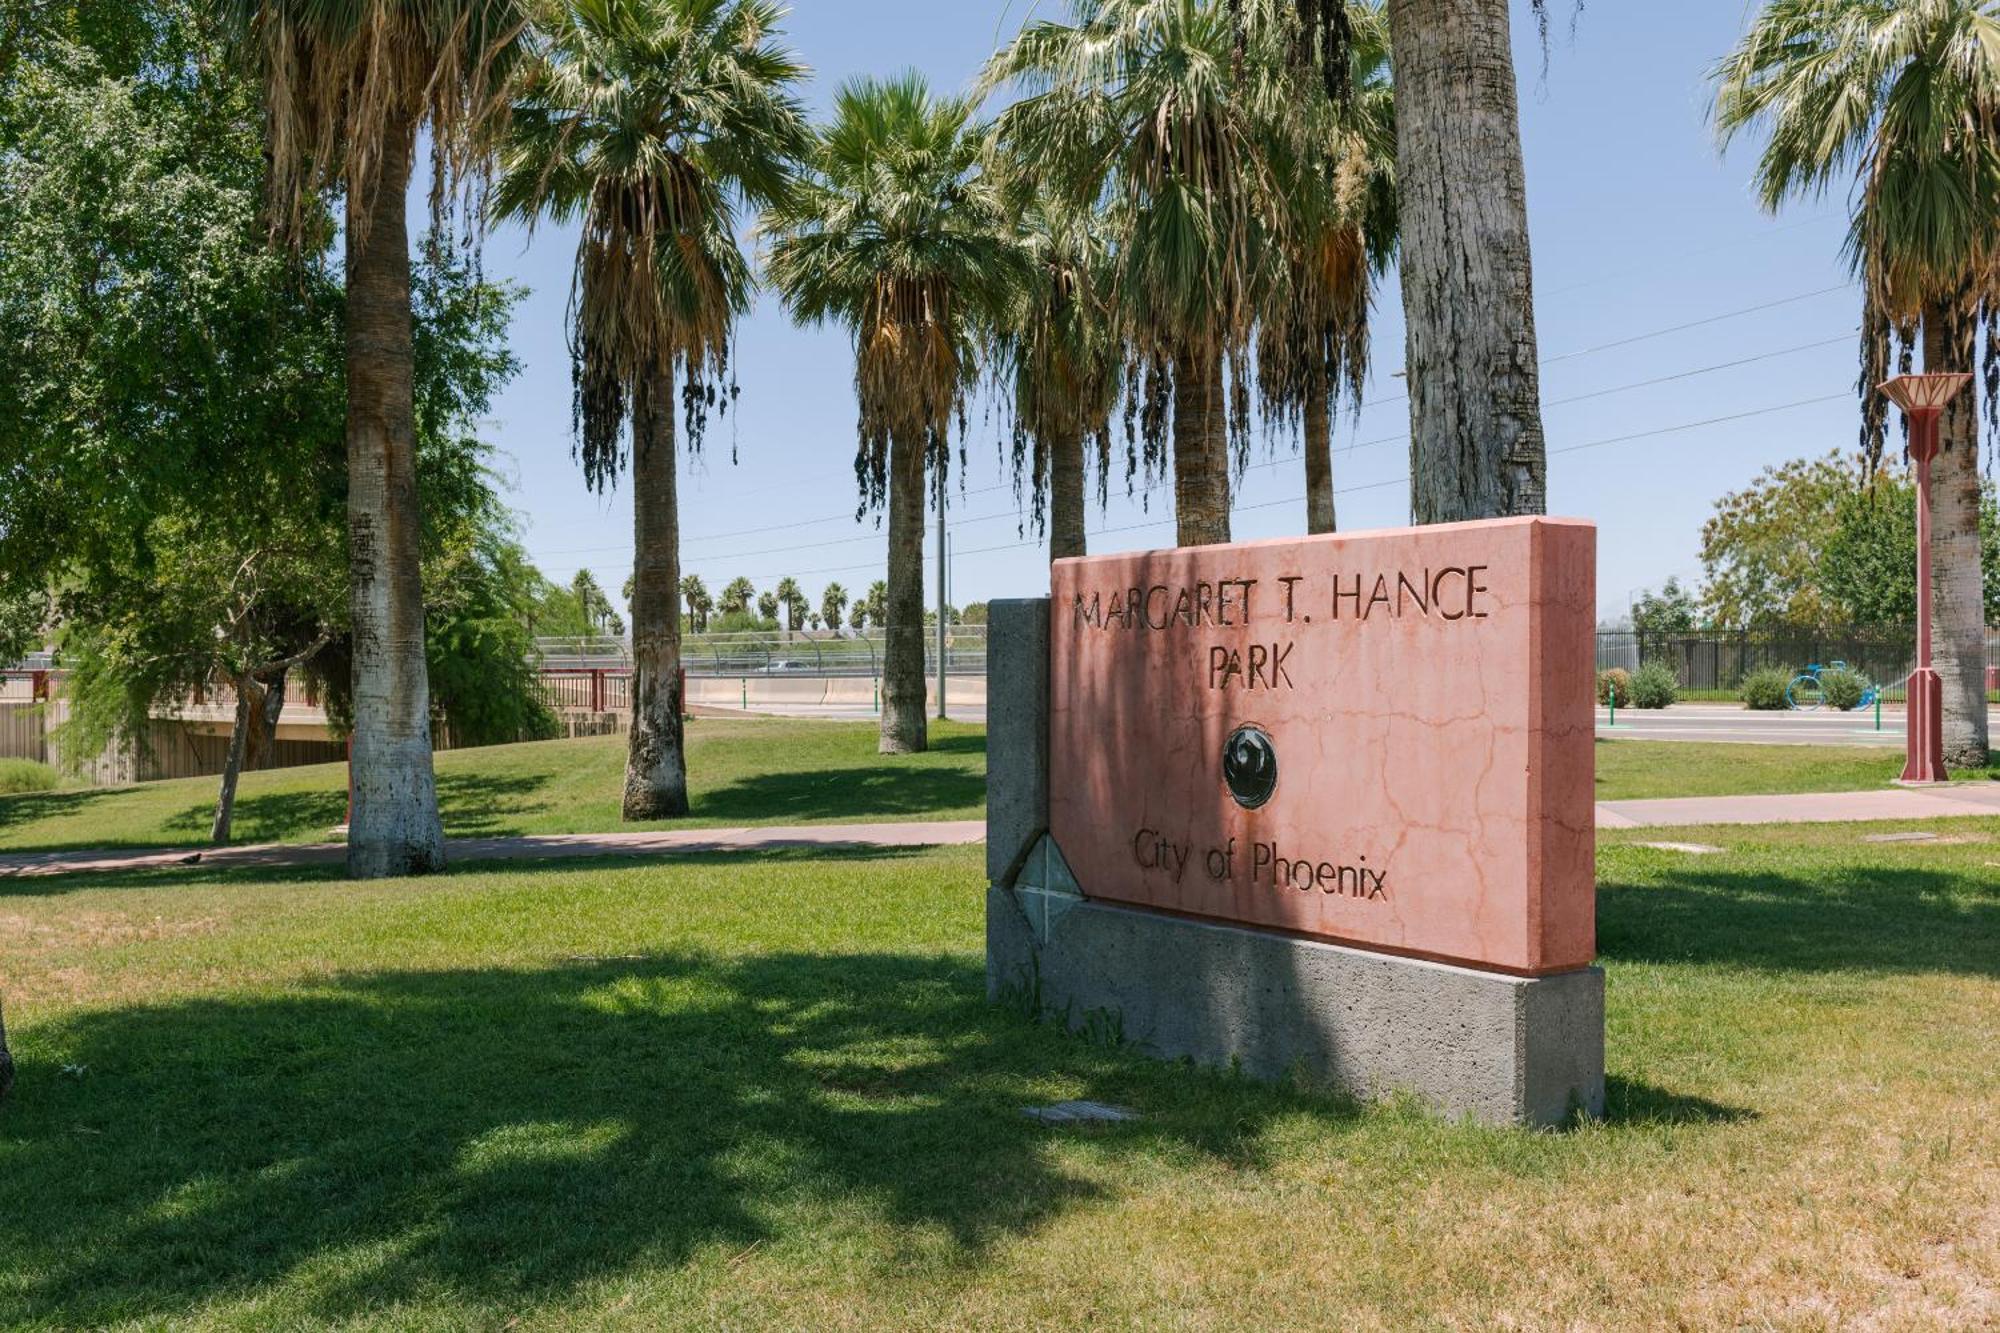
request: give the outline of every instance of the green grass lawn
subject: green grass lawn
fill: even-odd
[[[1600,941],[1608,974],[1610,1119],[1562,1133],[1505,1132],[1437,1121],[1405,1106],[1366,1110],[1070,1038],[984,1002],[979,851],[463,869],[434,880],[377,883],[174,874],[0,882],[9,1025],[22,1075],[0,1118],[0,1327],[491,1327],[1491,1327],[1972,1326],[1993,1315],[2000,1252],[2000,820],[1954,822],[1951,843],[1869,846],[1855,828],[1678,830],[1728,850],[1694,858],[1607,836],[1601,851]],[[1138,1124],[1054,1130],[1024,1119],[1018,1108],[1081,1095],[1138,1107]]]
[[[932,721],[929,753],[887,759],[877,753],[878,728],[869,722],[697,719],[687,729],[692,816],[672,824],[623,824],[619,818],[626,744],[621,736],[442,752],[435,758],[440,807],[449,836],[587,832],[609,829],[979,818],[985,803],[984,727]],[[215,778],[153,782],[132,787],[0,796],[0,851],[205,844],[215,804]],[[233,827],[238,842],[320,842],[345,816],[346,766],[327,765],[244,774]]]
[[[1778,793],[1812,793],[1885,788],[1901,773],[1904,760],[1902,751],[1845,746],[1780,745],[1599,739],[1596,746],[1598,800]]]

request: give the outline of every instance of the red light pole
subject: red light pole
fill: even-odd
[[[1930,491],[1931,465],[1939,449],[1939,422],[1946,407],[1971,379],[1970,374],[1932,373],[1899,376],[1879,386],[1882,392],[1904,412],[1910,432],[1906,456],[1915,465],[1917,484],[1917,663],[1908,681],[1906,733],[1906,766],[1899,781],[1905,785],[1947,782],[1942,745],[1941,680],[1932,665],[1932,585]]]

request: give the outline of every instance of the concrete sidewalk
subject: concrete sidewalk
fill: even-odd
[[[448,863],[563,859],[603,856],[664,857],[722,852],[757,852],[783,849],[910,848],[977,843],[985,839],[984,821],[937,821],[781,827],[749,827],[447,839]],[[207,869],[276,869],[344,863],[345,843],[261,844],[217,848],[140,851],[91,850],[0,856],[0,879],[79,873],[166,869],[195,864]]]
[[[779,827],[748,827],[449,839],[447,858],[453,864],[591,857],[654,857],[788,849],[913,848],[980,843],[986,835],[984,821],[938,821]],[[1850,822],[2000,816],[2000,782],[1917,789],[1889,789],[1841,793],[1680,798],[1599,802],[1594,815],[1601,829],[1741,824]],[[89,850],[0,856],[0,879],[200,866],[206,869],[275,869],[341,864],[346,852],[342,842],[131,851]]]
[[[2000,815],[2000,781],[1924,788],[1899,788],[1816,794],[1674,798],[1601,802],[1596,807],[1596,827],[1610,829],[1697,825],[1850,822]]]

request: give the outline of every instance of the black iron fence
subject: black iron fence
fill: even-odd
[[[1914,664],[1914,627],[1855,627],[1840,629],[1713,630],[1667,633],[1645,633],[1629,630],[1598,631],[1595,655],[1599,671],[1617,667],[1633,672],[1644,662],[1661,661],[1673,668],[1684,691],[1734,692],[1747,674],[1769,667],[1795,674],[1814,664],[1825,666],[1841,661],[1883,687],[1892,699],[1900,697],[1902,685]],[[2000,631],[1989,630],[1988,662],[2000,662]]]

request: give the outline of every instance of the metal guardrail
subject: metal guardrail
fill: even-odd
[[[766,631],[685,635],[682,642],[682,661],[689,676],[781,676],[880,677],[890,630],[879,628],[850,633]],[[619,639],[538,639],[544,673],[629,671],[631,664],[629,644]],[[954,625],[947,634],[946,669],[953,676],[983,676],[986,664],[986,625]],[[935,627],[924,630],[925,671],[934,675],[938,663]]]

